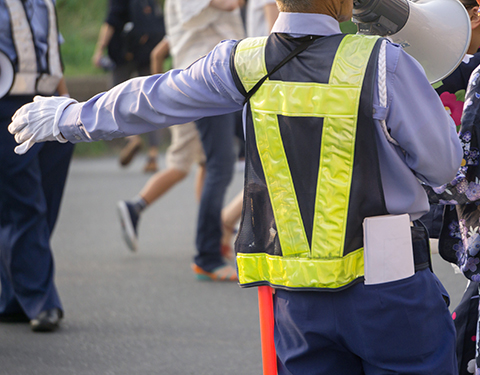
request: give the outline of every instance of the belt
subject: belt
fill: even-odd
[[[430,247],[428,231],[423,223],[418,220],[413,221],[413,225],[411,228],[412,242],[414,259],[415,271],[422,270],[428,268],[433,271],[432,267]]]

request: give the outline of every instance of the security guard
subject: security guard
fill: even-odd
[[[58,33],[54,2],[50,0],[0,0],[0,59],[3,63],[0,75],[0,197],[0,279],[1,283],[0,306],[0,322],[29,321],[33,331],[52,331],[58,328],[63,315],[63,309],[54,281],[54,265],[50,242],[50,237],[56,222],[73,148],[73,144],[36,144],[28,155],[16,155],[13,151],[15,139],[6,129],[15,111],[26,103],[31,102],[35,94],[50,95],[57,94],[69,96],[63,77],[59,46],[60,37]]]
[[[244,106],[247,152],[243,219],[236,244],[239,279],[242,286],[271,285],[275,287],[275,340],[280,374],[456,374],[454,329],[444,297],[445,291],[428,266],[428,250],[415,229],[413,249],[407,255],[416,266],[410,275],[381,283],[367,283],[365,277],[362,223],[365,218],[392,214],[394,218],[407,214],[407,243],[412,247],[409,223],[428,211],[428,200],[419,180],[436,187],[453,179],[461,161],[462,152],[454,127],[419,64],[398,46],[377,37],[342,35],[338,24],[351,18],[353,2],[337,0],[277,0],[280,14],[269,37],[222,42],[210,53],[184,70],[174,70],[162,75],[132,80],[86,102],[72,104],[64,110],[54,109],[61,104],[43,98],[19,110],[9,128],[20,144],[17,152],[26,152],[28,142],[52,140],[60,136],[74,142],[129,135],[202,117],[234,111]],[[37,122],[32,116],[37,113],[52,120],[47,126]],[[149,121],[151,126],[138,128],[142,121]]]

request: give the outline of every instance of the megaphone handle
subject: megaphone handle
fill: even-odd
[[[273,303],[272,288],[268,286],[260,286],[258,289],[259,311],[260,325],[261,341],[263,368],[263,375],[277,375],[277,360],[274,341],[274,322]]]

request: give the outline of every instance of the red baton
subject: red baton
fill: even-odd
[[[274,318],[273,307],[272,288],[268,286],[260,286],[258,289],[259,311],[261,340],[263,367],[263,375],[277,375],[277,362],[274,341]]]

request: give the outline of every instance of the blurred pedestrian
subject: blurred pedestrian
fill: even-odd
[[[479,315],[479,292],[480,276],[479,267],[480,231],[479,227],[480,213],[479,207],[480,149],[479,135],[480,131],[480,54],[477,49],[480,44],[480,27],[479,4],[474,0],[461,0],[469,15],[472,31],[470,44],[463,62],[459,66],[436,90],[442,95],[446,94],[453,97],[452,104],[444,102],[446,108],[450,110],[454,104],[463,103],[455,97],[460,96],[465,89],[464,95],[465,103],[459,106],[461,119],[458,135],[463,148],[463,157],[462,164],[455,179],[448,184],[433,189],[426,187],[429,194],[431,209],[428,215],[421,218],[421,220],[427,219],[434,237],[439,239],[438,250],[442,258],[456,265],[469,281],[461,301],[452,314],[456,329],[458,370],[459,375],[476,374],[480,372],[480,358],[478,351],[480,340],[478,330],[480,326]]]
[[[144,76],[150,74],[150,55],[153,49],[163,38],[165,34],[164,22],[162,9],[157,5],[156,0],[109,0],[107,16],[100,30],[95,50],[91,62],[96,66],[111,71],[112,77],[111,85],[114,86],[135,76]],[[144,166],[144,172],[154,172],[158,171],[157,160],[160,139],[159,131],[147,133],[148,147],[147,161]],[[127,138],[127,143],[121,151],[119,158],[120,165],[124,167],[130,164],[135,155],[141,150],[143,142],[140,136],[136,135]]]
[[[265,36],[269,34],[278,16],[279,11],[275,0],[253,0],[246,3],[246,31],[248,37]]]
[[[234,143],[235,117],[232,113],[219,116],[202,118],[193,123],[172,127],[172,143],[167,151],[168,168],[152,178],[137,196],[130,201],[121,201],[118,205],[124,236],[130,249],[136,250],[138,238],[137,224],[142,211],[187,175],[194,160],[200,163],[200,176],[197,180],[197,192],[201,192],[196,239],[197,254],[192,268],[199,279],[225,280],[232,281],[237,279],[235,269],[224,261],[221,251],[222,228],[221,223],[221,212],[225,193],[232,176],[235,159]],[[168,43],[175,68],[186,68],[197,59],[207,53],[219,42],[224,39],[240,38],[245,35],[239,9],[243,2],[236,0],[191,1],[185,0],[167,0],[165,4],[165,12]]]
[[[167,168],[154,174],[135,197],[127,201],[119,201],[117,205],[123,236],[128,247],[132,251],[138,251],[138,229],[140,217],[143,210],[149,206],[187,176],[193,164],[198,165],[195,188],[197,201],[200,201],[205,175],[205,156],[194,121],[190,123],[171,127],[171,144],[168,148],[166,154]],[[155,74],[164,72],[166,58],[169,54],[169,43],[166,36],[153,50],[151,56],[151,70]]]
[[[460,121],[462,114],[464,98],[470,76],[473,71],[480,63],[480,54],[479,50],[480,42],[480,19],[478,16],[478,5],[476,0],[460,0],[469,14],[472,32],[471,39],[467,52],[462,61],[454,71],[441,81],[435,84],[435,89],[451,116],[454,120],[458,130],[460,129]],[[431,238],[438,239],[442,230],[443,214],[446,205],[439,205],[431,203],[429,212],[419,219],[426,225]],[[455,208],[447,207],[448,212]]]

